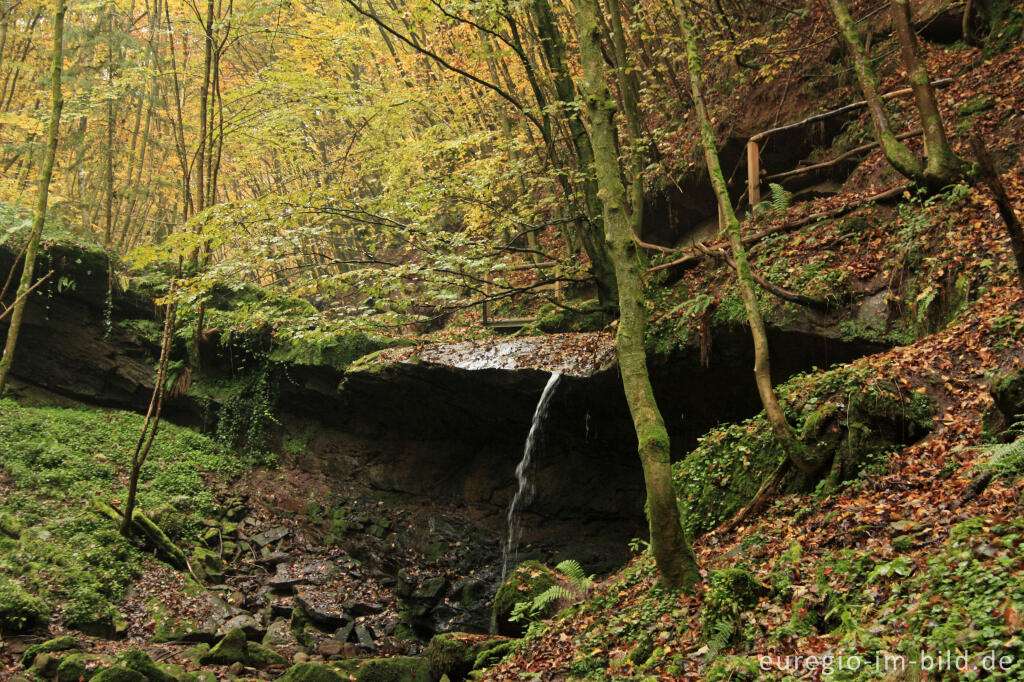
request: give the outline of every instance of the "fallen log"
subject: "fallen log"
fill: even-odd
[[[140,510],[136,509],[132,515],[132,527],[144,537],[147,544],[153,549],[162,560],[178,570],[189,570],[187,559],[183,551],[175,545],[161,528]],[[94,498],[92,502],[95,509],[119,525],[123,519],[123,513],[112,506]]]

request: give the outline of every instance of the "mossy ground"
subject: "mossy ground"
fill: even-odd
[[[5,443],[0,458],[0,517],[18,519],[17,528],[8,528],[0,538],[0,589],[16,597],[4,603],[23,606],[0,622],[3,632],[46,627],[45,613],[58,615],[65,626],[101,630],[117,629],[120,618],[115,607],[138,572],[144,555],[141,549],[121,536],[110,520],[91,507],[92,500],[118,502],[124,499],[130,457],[142,425],[142,417],[133,413],[84,408],[25,406],[9,399],[0,400],[0,442]],[[204,436],[164,423],[141,474],[139,501],[142,509],[159,516],[162,526],[178,544],[192,543],[200,519],[211,512],[216,504],[215,479],[229,480],[249,468],[248,463]]]

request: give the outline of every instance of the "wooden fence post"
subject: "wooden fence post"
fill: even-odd
[[[749,140],[747,147],[747,167],[748,194],[750,206],[752,211],[761,202],[760,183],[760,162],[758,142],[755,140]]]

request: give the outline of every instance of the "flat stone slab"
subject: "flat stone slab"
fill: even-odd
[[[397,348],[379,353],[374,360],[377,364],[394,362],[411,363],[428,363],[468,370],[496,369],[511,370],[533,369],[575,376],[588,376],[613,365],[616,359],[613,334],[607,332],[556,333],[542,336],[431,344],[415,347]]]

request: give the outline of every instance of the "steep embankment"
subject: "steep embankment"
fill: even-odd
[[[682,509],[705,577],[693,595],[671,595],[656,588],[653,559],[645,552],[555,620],[537,626],[514,656],[487,672],[485,679],[723,679],[788,679],[829,675],[830,679],[1019,678],[1024,665],[1021,637],[1024,573],[1019,506],[1023,489],[1022,439],[1005,446],[987,445],[997,438],[1012,440],[1020,432],[1000,431],[1024,413],[1020,368],[1024,365],[1024,293],[1017,282],[1003,224],[985,190],[959,187],[927,200],[907,192],[884,204],[857,203],[897,181],[877,150],[858,165],[839,193],[747,224],[755,251],[754,264],[773,284],[837,301],[834,311],[813,311],[763,295],[763,308],[770,319],[838,331],[845,337],[897,343],[896,347],[833,370],[808,373],[781,386],[791,420],[816,447],[833,451],[837,465],[817,485],[790,474],[767,509],[732,528],[716,526],[737,511],[779,460],[763,418],[712,430],[675,470]],[[957,78],[939,97],[960,152],[966,130],[979,129],[1002,160],[1003,179],[1019,213],[1024,213],[1020,142],[1024,48],[985,60],[977,50],[929,48],[932,74]],[[655,343],[699,345],[716,323],[743,320],[730,272],[697,254],[677,269],[655,324]],[[868,442],[892,427],[892,416],[902,417],[910,445],[892,450]],[[855,206],[830,219],[803,221],[802,217],[842,207]]]

